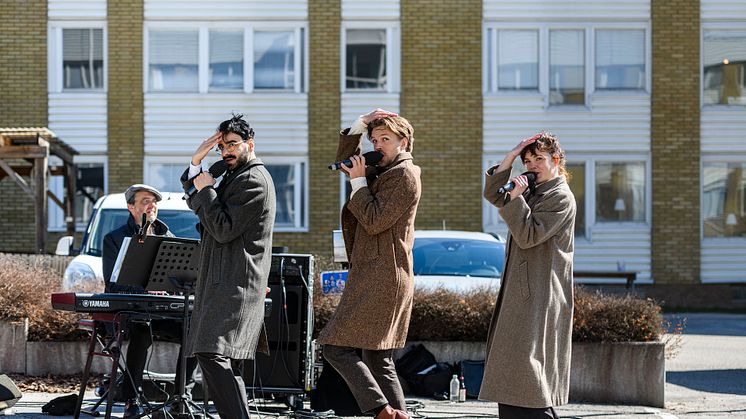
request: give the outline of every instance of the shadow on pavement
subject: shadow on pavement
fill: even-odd
[[[666,382],[685,387],[696,390],[716,393],[740,395],[746,395],[746,369],[730,369],[728,370],[713,370],[691,371],[670,371],[666,373]]]

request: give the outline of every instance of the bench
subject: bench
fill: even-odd
[[[626,280],[626,285],[624,286],[628,289],[630,288],[634,289],[634,283],[638,272],[622,271],[574,271],[573,275],[575,279],[576,278],[621,278]]]

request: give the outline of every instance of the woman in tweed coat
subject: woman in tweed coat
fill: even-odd
[[[550,134],[542,133],[521,141],[497,167],[492,167],[487,171],[484,195],[487,200],[497,207],[509,230],[504,273],[488,336],[486,365],[479,398],[498,402],[500,419],[523,418],[557,418],[553,407],[568,402],[573,302],[573,288],[572,271],[576,206],[574,197],[567,184],[568,174],[565,168],[565,157],[557,139]],[[498,189],[510,180],[512,163],[519,155],[527,170],[536,173],[536,185],[531,187],[526,176],[521,175],[511,179],[517,186],[508,193],[500,193]]]
[[[419,167],[413,164],[412,157],[413,129],[407,120],[387,111],[377,109],[357,120],[353,126],[341,133],[336,160],[351,159],[352,167],[342,167],[351,177],[352,193],[342,212],[342,226],[348,258],[350,262],[347,285],[335,313],[319,336],[318,341],[323,344],[323,355],[346,381],[362,412],[371,412],[379,419],[407,418],[405,401],[393,362],[393,349],[404,347],[412,308],[413,287],[412,249],[414,238],[414,222],[421,191]],[[361,150],[361,135],[365,130],[375,149],[384,155],[377,167],[369,167],[366,171],[364,158],[359,155]],[[362,349],[362,358],[357,355],[356,349]]]

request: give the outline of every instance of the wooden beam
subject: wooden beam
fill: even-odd
[[[66,188],[65,205],[66,203],[65,212],[65,218],[67,234],[69,236],[74,236],[75,232],[75,198],[76,188],[77,168],[75,164],[65,164],[65,180]]]
[[[34,194],[31,188],[24,179],[9,166],[4,160],[0,159],[0,168],[17,183],[20,188],[28,195],[33,198]]]
[[[13,171],[19,175],[24,176],[30,177],[32,172],[32,166],[9,166]],[[48,169],[49,175],[56,176],[65,176],[66,172],[64,166],[53,166]],[[0,178],[5,176],[5,172],[0,172]]]
[[[64,211],[65,210],[65,206],[63,202],[51,191],[47,189],[47,197],[50,199],[59,207]]]
[[[47,172],[48,158],[36,158],[34,166],[34,184],[35,206],[36,253],[40,254],[46,253],[47,214],[47,206],[46,191],[48,190],[47,179]]]
[[[31,158],[35,159],[40,158],[47,158],[49,154],[49,149],[45,147],[31,145],[21,146],[0,147],[0,159],[16,159]]]

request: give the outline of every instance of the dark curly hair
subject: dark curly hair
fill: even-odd
[[[541,132],[541,137],[534,142],[523,148],[520,155],[521,157],[521,161],[524,161],[527,153],[530,153],[536,155],[540,152],[547,152],[552,157],[558,157],[559,159],[558,166],[559,174],[564,176],[569,183],[571,176],[566,167],[566,158],[564,150],[561,147],[558,138],[550,132]]]
[[[233,113],[232,118],[224,121],[219,124],[218,131],[219,131],[225,134],[232,132],[240,136],[244,142],[254,138],[254,130],[250,126],[248,122],[244,118],[243,114],[237,114]]]

